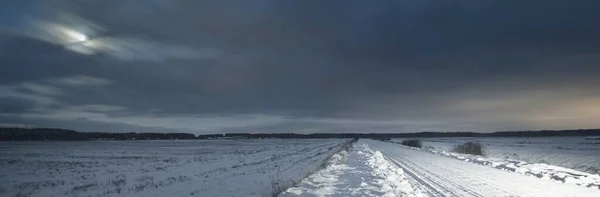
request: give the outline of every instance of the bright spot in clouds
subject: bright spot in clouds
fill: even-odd
[[[76,31],[65,29],[65,33],[69,38],[70,42],[72,40],[76,42],[83,42],[88,40],[88,37],[84,34]]]
[[[209,47],[195,47],[183,45],[182,44],[149,39],[126,34],[116,36],[103,34],[110,29],[101,26],[74,14],[61,14],[62,17],[58,17],[49,19],[42,19],[35,17],[28,19],[29,28],[22,29],[23,34],[41,40],[51,43],[64,46],[67,50],[84,55],[105,54],[120,60],[127,61],[166,61],[172,59],[181,59],[185,60],[218,58],[220,51]]]

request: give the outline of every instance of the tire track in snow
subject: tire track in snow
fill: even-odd
[[[440,197],[460,196],[464,196],[464,194],[450,190],[437,182],[432,177],[432,173],[410,162],[406,161],[398,161],[387,156],[386,158],[396,165],[402,168],[410,177],[414,179],[417,184],[415,185],[420,185],[424,187],[425,191],[427,191],[431,196]],[[472,196],[482,197],[484,196],[476,193],[476,192],[464,187],[457,185],[457,188],[461,191],[467,193]],[[454,183],[453,181],[442,177],[439,177],[450,183]],[[406,170],[408,169],[414,169],[412,170]]]
[[[405,173],[409,176],[410,182],[416,187],[427,193],[431,196],[440,197],[446,197],[445,193],[449,193],[450,192],[434,182],[433,182],[427,177],[420,177],[411,171],[405,170],[409,168],[405,167],[397,161],[393,159],[388,156],[385,156],[385,158],[394,164],[403,169]]]

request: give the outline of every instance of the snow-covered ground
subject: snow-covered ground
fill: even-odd
[[[543,196],[600,196],[600,189],[562,183],[572,181],[569,177],[573,173],[566,173],[565,180],[543,179],[518,173],[521,169],[507,171],[485,163],[493,160],[441,151],[409,148],[398,144],[371,140],[360,140],[349,149],[345,148],[349,140],[226,140],[204,141],[103,141],[79,142],[0,142],[0,196],[99,196],[130,196],[134,197],[149,196],[259,196],[263,197],[272,196],[288,197],[303,196],[452,196],[524,196],[528,197]]]
[[[436,154],[470,162],[495,168],[514,172],[543,179],[547,179],[559,181],[564,183],[600,189],[600,174],[584,172],[568,168],[546,163],[534,163],[516,159],[513,158],[541,158],[554,159],[550,161],[561,161],[566,158],[560,158],[565,154],[556,149],[554,153],[548,152],[537,146],[542,146],[552,150],[552,146],[547,144],[559,144],[556,142],[549,141],[548,138],[535,139],[521,138],[517,141],[513,138],[446,138],[444,139],[422,139],[424,148],[422,150]],[[469,141],[477,141],[485,146],[486,156],[479,156],[455,153],[450,151],[454,146]],[[589,154],[594,153],[594,146],[587,141],[576,140],[572,138],[567,138],[571,144],[567,145],[566,140],[559,138],[553,138],[564,146],[568,146],[573,153],[576,149]],[[570,162],[571,164],[583,161],[591,157],[600,157],[600,155],[587,155],[587,157],[578,158],[571,155],[567,157],[575,160]],[[591,166],[600,166],[600,158],[585,164]],[[529,146],[518,146],[518,148],[508,145],[511,141],[517,144],[524,144],[526,141]],[[487,155],[510,155],[513,157],[496,157]],[[394,139],[393,142],[400,143],[403,139]],[[517,155],[515,152],[519,152],[522,156]],[[573,155],[577,155],[581,155],[581,153],[577,153]],[[531,153],[524,151],[531,150]],[[522,148],[523,150],[513,150]],[[536,152],[541,155],[535,155]],[[579,143],[580,147],[576,148]],[[506,152],[514,152],[509,154]]]
[[[433,149],[422,149],[432,153],[470,162],[495,168],[510,171],[543,179],[549,179],[559,181],[564,183],[600,189],[600,175],[583,172],[563,167],[539,163],[530,163],[516,160],[487,157],[457,153],[446,151],[441,151]]]
[[[520,161],[530,163],[540,163],[554,165],[594,174],[600,174],[600,141],[596,140],[588,140],[584,137],[538,137],[534,138],[506,137],[490,137],[486,138],[421,138],[424,147],[428,149],[432,149],[449,152],[454,146],[468,142],[477,142],[485,146],[486,157]],[[400,143],[403,139],[391,139]]]
[[[203,141],[102,141],[80,142],[0,142],[0,196],[130,196],[270,196],[279,189],[291,186],[318,169],[327,158],[338,151],[346,140],[233,140]]]
[[[403,196],[409,197],[416,196],[426,196],[418,190],[413,189],[402,169],[389,162],[379,151],[375,151],[362,142],[347,152],[345,151],[335,155],[328,163],[328,167],[316,173],[305,179],[298,185],[283,192],[279,197],[314,196],[351,197],[349,196],[364,197],[373,197],[382,196],[386,197]]]
[[[600,196],[600,190],[532,177],[462,161],[449,157],[391,143],[361,139],[347,152],[343,152],[334,156],[327,167],[308,177],[295,187],[288,189],[278,197],[315,196],[321,197],[330,196],[334,197],[341,196],[427,196],[446,197],[450,196],[471,197],[504,197],[509,196],[538,197],[565,197],[572,196],[585,197]]]

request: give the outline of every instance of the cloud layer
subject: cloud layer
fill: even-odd
[[[8,3],[0,9],[0,123],[72,128],[84,131],[182,131],[200,133],[245,132],[414,132],[426,130],[447,131],[480,131],[600,127],[594,117],[600,115],[600,48],[600,14],[596,11],[600,2],[583,0],[567,3],[558,0],[510,1],[463,1],[448,3],[434,0],[414,1],[281,1],[274,0],[246,1],[164,1],[136,0],[122,1],[26,0]]]

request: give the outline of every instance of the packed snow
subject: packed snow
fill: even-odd
[[[376,196],[391,197],[398,196],[415,197],[426,196],[418,190],[413,189],[402,169],[389,162],[379,151],[375,151],[370,148],[365,143],[360,143],[347,152],[345,151],[335,155],[329,162],[327,167],[305,179],[296,187],[290,188],[278,196],[283,197],[310,196],[316,196],[349,197],[353,196],[360,197],[378,197]]]
[[[64,196],[187,196],[272,196],[278,189],[290,187],[318,169],[332,155],[339,151],[348,140],[246,140],[142,141],[102,141],[80,142],[0,142],[0,196],[38,196],[43,197]]]

